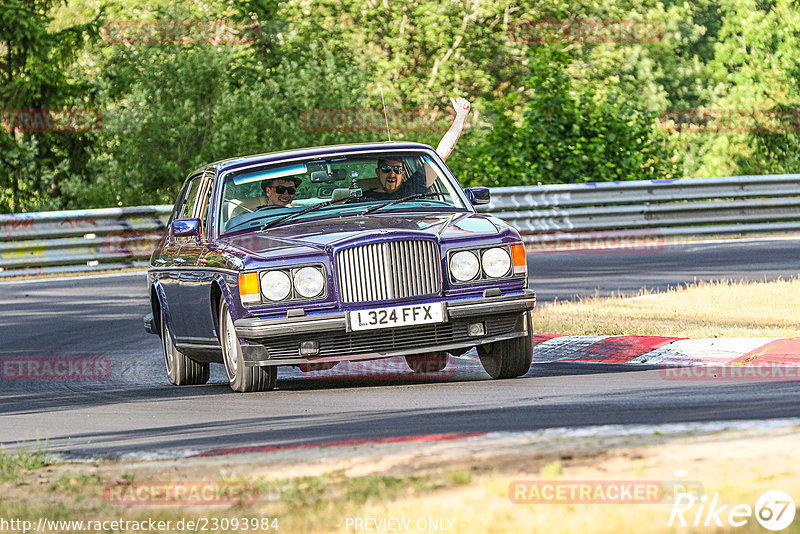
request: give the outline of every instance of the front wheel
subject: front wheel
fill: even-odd
[[[219,314],[220,338],[225,368],[233,391],[242,392],[267,391],[275,388],[277,380],[277,367],[273,366],[245,366],[241,345],[235,331],[232,318],[225,300],[221,299]]]
[[[204,384],[209,380],[210,372],[210,364],[193,360],[188,357],[176,348],[172,337],[167,326],[165,313],[162,309],[159,314],[160,318],[160,330],[164,360],[168,379],[171,384],[179,386],[186,385],[199,385]]]
[[[485,370],[493,379],[518,377],[527,373],[532,363],[533,337],[529,312],[525,318],[528,333],[524,336],[508,340],[499,341],[476,347],[482,365]]]

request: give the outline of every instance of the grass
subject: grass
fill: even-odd
[[[0,482],[18,479],[24,471],[31,470],[54,464],[54,459],[42,451],[36,451],[30,452],[21,450],[10,452],[0,449]]]
[[[67,469],[47,483],[39,485],[36,496],[32,495],[30,486],[36,477],[36,472],[31,472],[24,483],[25,488],[13,498],[0,497],[0,517],[11,517],[35,522],[40,516],[55,519],[95,520],[122,517],[129,521],[140,521],[150,518],[177,522],[180,518],[213,517],[278,517],[281,530],[288,532],[316,532],[323,526],[323,530],[335,531],[334,525],[341,523],[346,517],[359,515],[363,507],[373,507],[400,500],[419,497],[438,492],[468,487],[473,481],[471,473],[462,469],[446,469],[433,474],[390,475],[381,473],[364,476],[349,476],[343,471],[337,471],[317,477],[302,477],[273,480],[253,479],[261,499],[255,504],[234,505],[227,508],[211,505],[206,507],[164,506],[118,506],[104,502],[100,489],[107,483],[97,474],[80,474]],[[223,477],[227,481],[249,482],[249,478]],[[26,466],[36,466],[34,462],[25,462]],[[21,484],[18,479],[10,484]],[[270,499],[275,494],[279,499]]]
[[[49,489],[53,491],[68,492],[75,494],[84,494],[90,486],[99,486],[102,482],[101,478],[96,474],[75,474],[67,470],[55,481],[50,484]]]
[[[697,283],[676,288],[664,293],[651,293],[643,291],[636,297],[616,297],[612,298],[590,297],[567,302],[559,301],[539,307],[533,316],[536,332],[578,335],[622,335],[669,336],[695,338],[721,337],[794,337],[800,334],[800,278],[770,282],[733,282]]]

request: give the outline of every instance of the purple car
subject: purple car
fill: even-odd
[[[525,248],[517,231],[493,215],[475,212],[474,205],[489,203],[489,189],[481,187],[463,189],[430,145],[394,142],[309,148],[224,160],[191,173],[176,204],[165,235],[152,255],[148,276],[152,312],[144,318],[146,331],[160,335],[169,382],[176,385],[202,384],[208,381],[210,363],[223,363],[233,390],[242,392],[274,389],[278,366],[298,366],[301,370],[328,368],[339,362],[405,356],[411,372],[442,371],[450,359],[476,347],[484,369],[493,379],[524,376],[532,362],[531,312],[536,294],[528,288]]]

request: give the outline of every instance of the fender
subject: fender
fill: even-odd
[[[155,280],[151,286],[151,292],[150,296],[153,321],[152,320],[153,329],[152,333],[160,335],[160,314],[166,313],[165,320],[170,333],[174,340],[174,330],[167,300],[164,290],[159,280]],[[153,295],[158,303],[158,311],[153,306]]]

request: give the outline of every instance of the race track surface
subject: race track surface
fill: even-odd
[[[509,431],[614,424],[634,424],[775,419],[800,416],[800,382],[751,379],[708,381],[666,379],[662,369],[654,366],[554,361],[535,365],[524,378],[492,382],[481,368],[474,351],[450,363],[444,371],[433,378],[414,378],[399,362],[336,368],[326,374],[306,375],[292,369],[281,369],[277,391],[242,395],[230,392],[221,366],[212,366],[212,378],[207,386],[177,388],[166,383],[158,338],[145,333],[140,318],[149,310],[143,273],[90,278],[0,283],[2,360],[49,356],[83,357],[110,363],[110,373],[96,380],[36,380],[0,379],[0,447],[43,447],[77,456],[186,455],[217,448],[339,441],[422,434]],[[529,255],[530,280],[541,301],[595,294],[634,293],[644,286],[656,290],[695,280],[787,278],[798,275],[799,239],[784,239],[669,246],[650,252],[620,250],[534,253]]]

